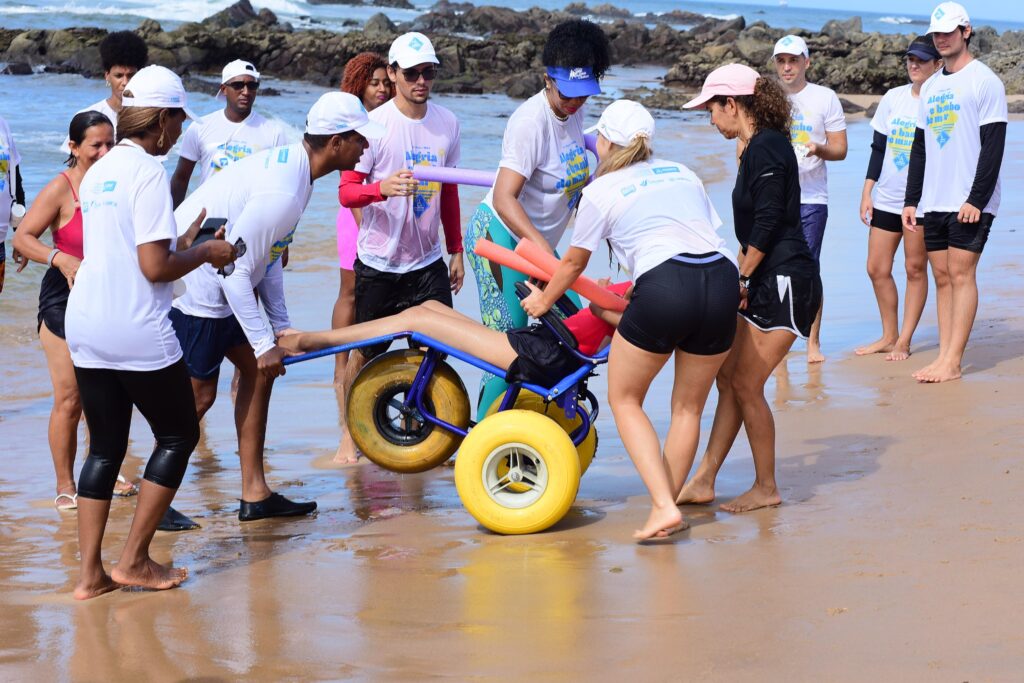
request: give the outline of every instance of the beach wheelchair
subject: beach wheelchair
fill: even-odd
[[[411,348],[389,351],[371,360],[360,372],[352,385],[347,406],[348,426],[358,449],[371,461],[388,470],[403,473],[423,472],[444,463],[457,451],[454,484],[466,510],[484,527],[499,534],[525,534],[543,531],[563,519],[577,496],[580,479],[595,455],[598,440],[595,424],[600,405],[586,384],[598,365],[607,362],[607,347],[591,357],[578,351],[576,340],[561,321],[578,310],[565,296],[540,320],[583,365],[550,388],[514,381],[478,423],[470,420],[470,399],[464,384],[446,359],[454,358],[506,380],[505,370],[419,333],[399,333],[329,348],[286,359],[287,364],[405,338]],[[530,293],[524,283],[516,283],[520,298]]]

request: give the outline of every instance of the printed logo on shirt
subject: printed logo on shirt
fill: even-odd
[[[959,117],[958,113],[961,107],[956,101],[955,93],[948,89],[930,96],[926,104],[927,110],[926,124],[935,136],[937,142],[941,149],[950,140]]]
[[[915,118],[894,117],[890,118],[890,130],[887,140],[887,145],[893,163],[899,172],[909,165],[911,150],[916,129],[916,122]]]
[[[561,192],[566,197],[569,208],[574,210],[580,199],[582,190],[586,183],[589,176],[589,164],[585,149],[574,142],[570,142],[565,145],[560,153],[560,159],[564,166],[565,176],[557,181],[555,186],[556,190]]]
[[[111,181],[106,181],[98,182],[93,185],[92,191],[96,194],[113,192],[117,185],[117,181]]]
[[[0,191],[6,191],[8,187],[11,168],[11,159],[9,151],[5,146],[0,145]]]
[[[637,187],[631,184],[621,189],[622,196],[629,196],[637,191]]]
[[[268,273],[270,269],[282,255],[287,247],[290,245],[293,239],[297,226],[294,226],[291,230],[284,238],[274,243],[270,249],[268,263],[266,271]]]
[[[434,151],[428,146],[415,146],[406,152],[406,166],[410,171],[415,166],[444,166],[444,150]],[[413,199],[413,209],[416,219],[420,218],[429,208],[434,197],[440,193],[441,183],[434,181],[419,181]]]
[[[213,172],[217,173],[232,163],[253,154],[254,150],[248,143],[242,142],[229,142],[220,145],[216,148],[210,162],[210,166]]]
[[[811,134],[813,127],[805,123],[805,117],[803,113],[794,109],[791,125],[791,142],[794,146],[799,145],[808,145],[811,141]]]
[[[653,173],[659,175],[670,173],[680,173],[680,168],[672,166],[668,166],[666,167],[656,167],[652,169]]]

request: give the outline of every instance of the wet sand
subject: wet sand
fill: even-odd
[[[175,506],[204,524],[201,532],[156,535],[155,559],[191,568],[183,588],[158,594],[116,592],[83,604],[69,597],[77,571],[75,515],[52,509],[53,474],[44,434],[50,405],[48,378],[33,324],[39,272],[9,279],[0,301],[0,433],[4,446],[0,461],[0,674],[2,680],[403,680],[428,678],[651,680],[1014,680],[1024,664],[1019,576],[1024,560],[1022,377],[1018,280],[1022,273],[1024,200],[1012,191],[1022,181],[1020,125],[1012,124],[1003,179],[1005,203],[981,266],[982,303],[962,382],[919,386],[908,375],[935,357],[936,328],[930,300],[909,362],[852,357],[852,348],[877,335],[877,315],[864,269],[864,228],[854,219],[870,133],[863,122],[851,125],[851,159],[831,170],[832,216],[823,256],[826,284],[825,366],[808,369],[799,344],[768,386],[779,430],[778,474],[785,505],[735,517],[712,506],[683,508],[692,528],[660,544],[636,545],[629,536],[646,516],[647,497],[605,410],[599,419],[600,450],[568,518],[545,534],[503,538],[481,530],[458,502],[450,467],[403,477],[369,465],[330,467],[337,429],[330,359],[294,365],[274,390],[267,451],[270,485],[288,496],[319,501],[317,518],[239,525],[235,516],[240,485],[226,373]],[[295,325],[308,330],[327,324],[334,286],[332,185],[317,188],[310,217],[302,224],[286,283]],[[664,147],[700,171],[728,227],[732,145],[715,139],[701,120],[675,118],[664,124]],[[720,503],[742,493],[753,479],[749,450],[742,434],[720,478]],[[126,537],[134,500],[115,500],[105,548],[109,563]],[[145,423],[136,420],[126,470],[140,476],[151,443]],[[667,375],[658,377],[647,407],[662,435],[667,427]],[[456,305],[471,314],[477,296],[471,281]],[[477,376],[461,367],[466,386],[475,394]],[[467,220],[478,197],[469,192],[462,206]],[[591,386],[603,400],[607,387],[600,377]],[[594,257],[594,274],[600,275],[606,255]],[[714,396],[703,420],[707,438]]]

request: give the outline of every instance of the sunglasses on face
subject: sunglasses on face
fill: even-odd
[[[402,76],[407,83],[416,83],[421,76],[428,82],[433,81],[437,75],[437,68],[432,66],[419,70],[411,68],[407,69],[401,69]]]
[[[259,81],[250,81],[246,82],[230,82],[223,85],[231,88],[236,92],[240,92],[245,89],[255,92],[259,89]]]

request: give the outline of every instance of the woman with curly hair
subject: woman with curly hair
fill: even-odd
[[[761,76],[748,66],[733,64],[717,68],[706,78],[700,95],[683,106],[707,108],[714,126],[728,139],[738,139],[744,146],[733,196],[735,231],[741,247],[739,275],[740,318],[733,347],[717,378],[719,398],[712,430],[701,466],[676,499],[678,504],[709,503],[715,498],[714,481],[741,427],[745,426],[755,465],[755,481],[750,490],[721,507],[728,512],[743,512],[781,503],[775,479],[775,428],[771,409],[764,395],[764,385],[776,366],[782,362],[797,337],[807,339],[821,301],[822,291],[817,261],[813,258],[801,227],[799,170],[789,133],[791,106],[777,79]]]
[[[340,205],[337,220],[337,241],[340,271],[340,282],[339,293],[332,313],[332,328],[337,329],[351,325],[355,319],[355,277],[353,269],[357,251],[358,226],[361,218],[361,209],[349,209]],[[359,97],[368,112],[393,98],[393,85],[387,74],[387,63],[383,56],[374,52],[363,52],[350,59],[344,69],[340,90]],[[343,426],[342,442],[335,457],[336,462],[349,463],[356,461],[355,447]],[[335,355],[335,382],[339,387],[344,376],[349,353],[345,352]],[[339,406],[342,422],[345,412],[343,393],[339,393]]]
[[[544,89],[518,107],[509,119],[504,135],[498,173],[493,187],[472,218],[466,234],[466,251],[478,284],[482,323],[500,332],[525,326],[527,320],[518,303],[514,284],[526,278],[521,274],[475,255],[472,247],[481,237],[512,249],[521,239],[529,239],[553,254],[579,201],[590,172],[583,134],[583,106],[589,97],[601,93],[599,82],[610,66],[610,45],[601,27],[586,20],[570,20],[557,25],[549,34],[542,54]],[[482,381],[478,407],[481,417],[495,398],[505,392],[505,382],[487,374]]]

